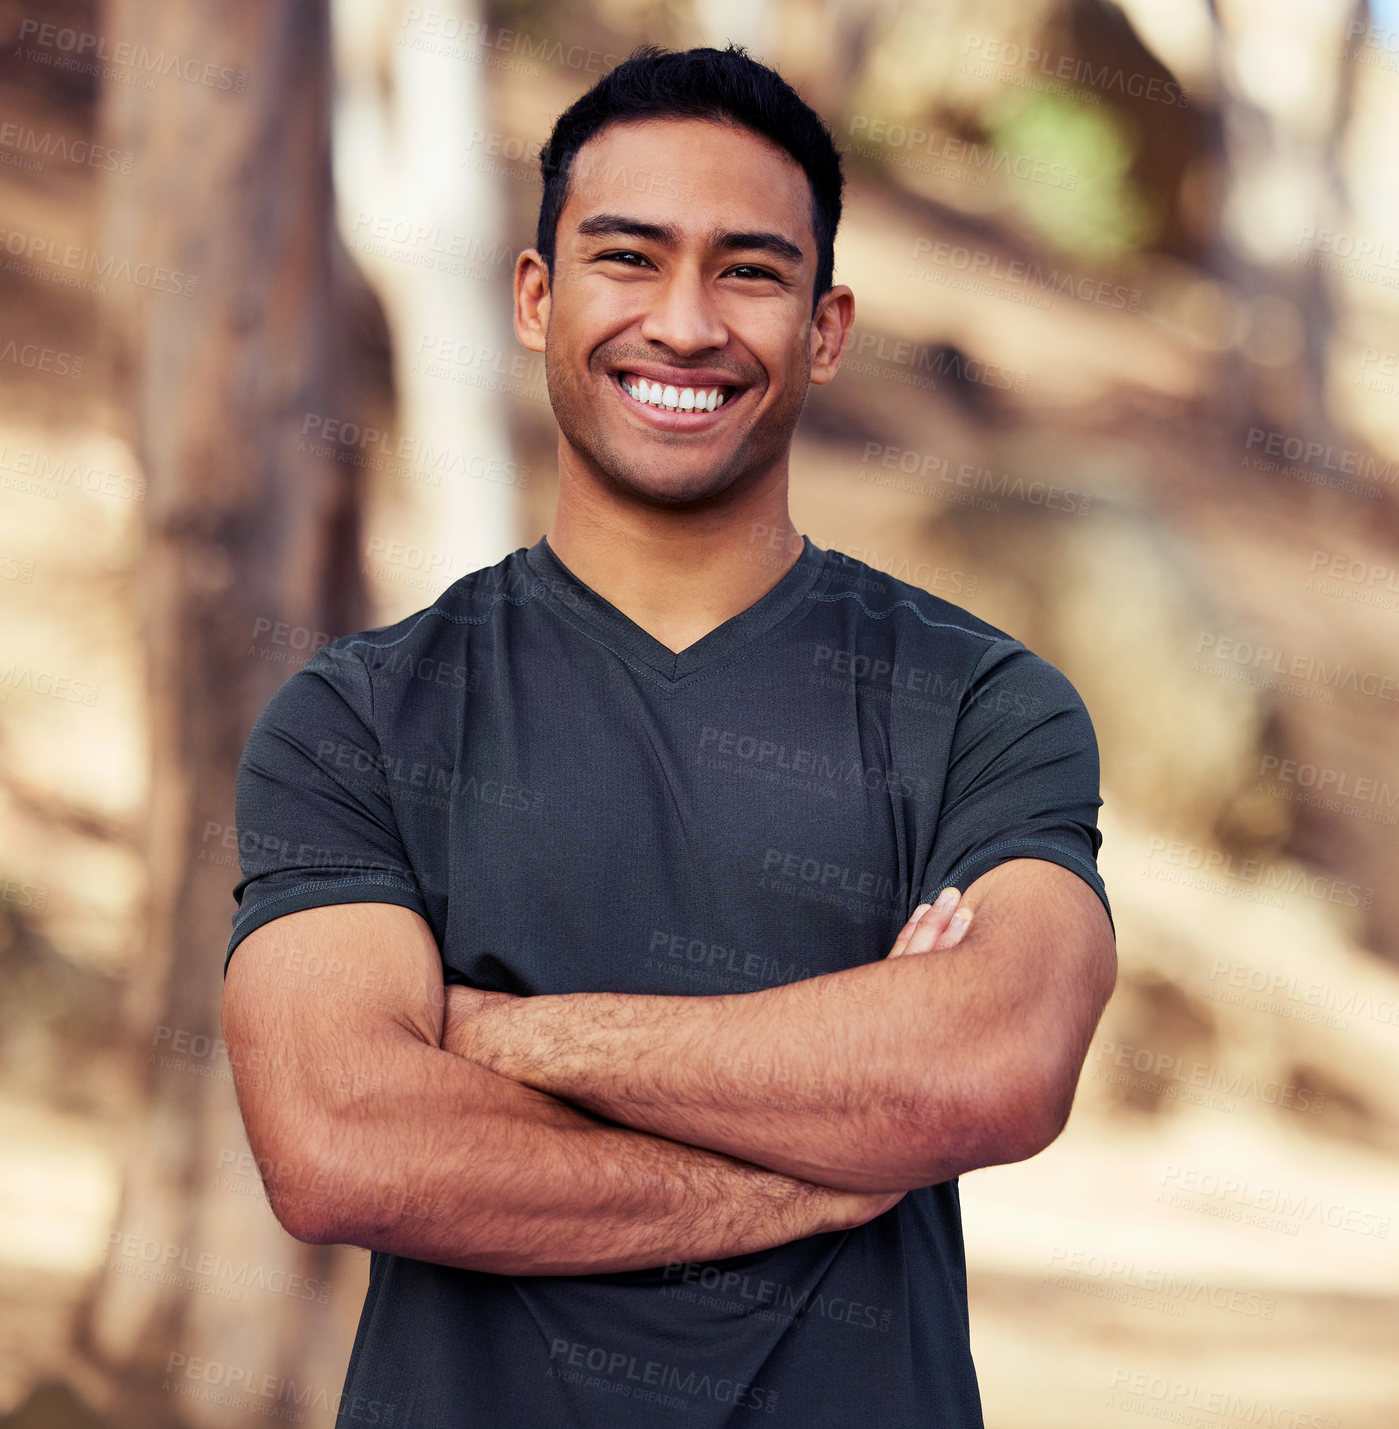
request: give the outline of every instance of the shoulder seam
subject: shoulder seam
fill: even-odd
[[[502,601],[523,604],[536,598],[533,594],[514,596],[499,591],[492,598],[492,609],[477,617],[454,614],[438,606],[434,606],[418,613],[409,629],[396,639],[383,642],[375,642],[359,637],[344,640],[344,649],[356,645],[364,645],[376,649],[385,649],[402,642],[411,636],[422,619],[430,615],[439,615],[456,624],[483,624],[493,616],[495,603]]]
[[[996,643],[1009,640],[1013,643],[1020,643],[1012,637],[993,635],[949,622],[934,621],[925,616],[914,601],[906,599],[896,600],[887,610],[876,612],[867,605],[859,591],[841,591],[830,593],[808,593],[806,600],[834,601],[844,599],[853,599],[867,615],[874,619],[885,619],[901,606],[909,607],[922,623],[933,628],[948,628]]]

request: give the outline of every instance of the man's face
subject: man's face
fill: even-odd
[[[811,380],[830,380],[825,363],[813,378],[812,354],[821,345],[810,318],[816,259],[809,184],[802,168],[777,146],[746,129],[711,121],[666,119],[611,124],[578,150],[571,167],[568,196],[558,222],[553,282],[542,303],[546,378],[556,419],[567,442],[596,472],[641,500],[669,506],[698,503],[744,487],[776,467],[781,468]]]

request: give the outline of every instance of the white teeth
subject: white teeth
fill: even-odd
[[[637,400],[669,410],[686,411],[713,411],[726,400],[720,388],[700,389],[688,387],[681,389],[668,385],[664,386],[627,373],[621,380],[625,389]]]

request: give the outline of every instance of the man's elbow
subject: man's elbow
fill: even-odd
[[[994,1157],[983,1164],[1009,1164],[1030,1159],[1047,1149],[1060,1135],[1067,1124],[1076,1087],[1076,1078],[1038,1074],[1023,1074],[1017,1078],[1009,1078],[990,1100],[986,1121],[994,1130],[992,1150]]]
[[[911,1184],[932,1185],[974,1170],[1028,1160],[1046,1149],[1061,1134],[1067,1122],[1074,1089],[1041,1077],[1007,1072],[987,1086],[979,1096],[965,1098],[958,1106],[944,1105],[937,1116],[928,1118]]]
[[[268,1194],[269,1204],[277,1221],[290,1236],[300,1242],[313,1245],[353,1243],[352,1237],[343,1228],[343,1217],[337,1217],[311,1196],[275,1194],[269,1189]]]
[[[362,1218],[358,1210],[360,1199],[348,1170],[348,1161],[334,1150],[329,1137],[303,1135],[293,1142],[284,1137],[256,1158],[271,1211],[281,1226],[295,1239],[306,1244],[362,1244]]]

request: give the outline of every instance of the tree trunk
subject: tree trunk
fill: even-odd
[[[306,435],[308,416],[343,413],[346,259],[335,238],[330,163],[330,49],[326,0],[227,0],[218,7],[112,0],[101,18],[101,34],[136,53],[126,72],[155,83],[106,82],[103,97],[104,142],[139,155],[136,172],[107,179],[103,242],[111,254],[152,266],[152,281],[108,284],[122,418],[148,481],[145,583],[152,770],[146,837],[150,886],[145,949],[124,1010],[144,1074],[145,1104],[130,1134],[130,1162],[106,1271],[79,1320],[79,1345],[109,1377],[108,1414],[121,1425],[242,1422],[247,1412],[220,1406],[207,1370],[190,1372],[195,1357],[247,1372],[259,1390],[234,1382],[258,1405],[314,1391],[321,1405],[341,1388],[344,1334],[303,1290],[278,1293],[285,1273],[321,1280],[350,1253],[298,1245],[275,1222],[245,1162],[246,1143],[219,1040],[222,966],[238,871],[231,839],[235,766],[253,720],[272,693],[326,638],[366,624],[356,560],[358,496],[353,467],[319,454]]]

